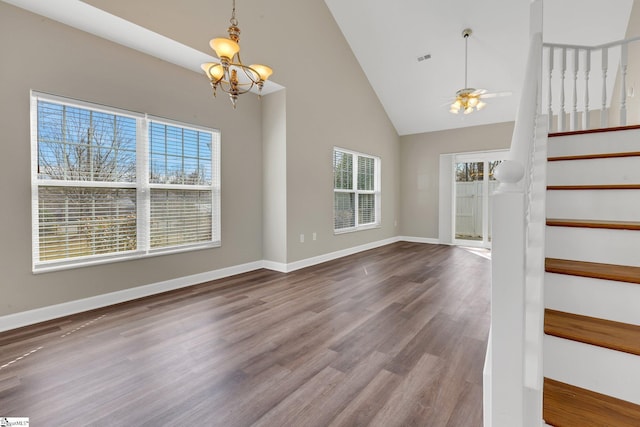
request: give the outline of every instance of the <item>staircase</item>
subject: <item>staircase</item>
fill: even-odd
[[[628,127],[550,134],[548,143],[545,264],[544,363],[543,411],[545,423],[555,427],[640,426],[640,125]]]

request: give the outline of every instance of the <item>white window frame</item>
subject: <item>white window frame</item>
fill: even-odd
[[[220,169],[220,130],[185,123],[149,115],[39,92],[31,91],[31,180],[32,202],[32,272],[37,273],[61,270],[182,252],[221,246]],[[39,179],[38,172],[38,101],[53,103],[136,119],[136,182],[71,181]],[[40,186],[74,187],[78,186],[100,188],[128,188],[136,190],[137,208],[137,227],[136,238],[137,248],[134,250],[98,255],[81,256],[57,260],[41,261],[39,254],[40,247],[39,236],[39,190]],[[150,146],[149,129],[151,122],[159,123],[211,134],[212,141],[211,148],[212,163],[211,168],[211,185],[154,184],[149,182],[149,150]],[[150,200],[151,190],[156,188],[160,189],[197,190],[211,191],[212,207],[211,217],[212,237],[210,241],[159,248],[150,248]]]
[[[373,155],[359,152],[334,146],[332,152],[332,166],[334,160],[336,151],[352,155],[353,157],[352,182],[352,189],[348,190],[340,189],[335,189],[335,174],[332,178],[334,183],[333,187],[334,199],[333,213],[334,223],[334,233],[335,235],[382,227],[381,226],[381,161],[380,157]],[[337,229],[335,229],[335,215],[336,211],[335,200],[335,193],[350,193],[354,194],[354,226]],[[374,190],[359,190],[357,183],[360,158],[374,159]],[[373,194],[375,197],[375,221],[370,223],[359,224],[359,194]]]

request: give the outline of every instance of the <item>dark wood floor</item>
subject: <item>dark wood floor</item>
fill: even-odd
[[[288,274],[261,270],[113,307],[0,334],[0,416],[25,416],[35,426],[319,426],[482,426],[482,371],[489,325],[489,260],[460,248],[425,244],[397,243]]]

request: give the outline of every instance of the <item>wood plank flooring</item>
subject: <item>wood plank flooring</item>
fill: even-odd
[[[37,426],[105,426],[118,425],[155,426],[395,426],[482,426],[482,371],[489,325],[490,261],[462,248],[401,242],[287,274],[261,270],[0,334],[0,416],[24,416]]]

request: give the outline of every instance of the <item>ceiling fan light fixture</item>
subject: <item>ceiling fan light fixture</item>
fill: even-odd
[[[467,84],[468,56],[468,39],[472,33],[472,29],[468,28],[463,30],[462,35],[465,41],[465,73],[464,88],[457,91],[455,100],[451,105],[450,112],[454,114],[458,114],[460,110],[463,110],[464,114],[471,114],[474,110],[479,110],[485,107],[487,105],[480,100],[480,96],[486,91],[482,90],[477,90],[473,88],[469,88]]]

